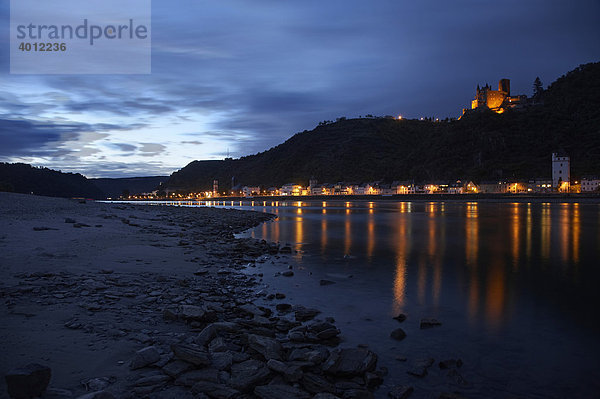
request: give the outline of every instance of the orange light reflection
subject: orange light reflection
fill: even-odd
[[[550,247],[551,225],[551,211],[549,203],[542,203],[541,220],[541,258],[548,260],[550,256]]]

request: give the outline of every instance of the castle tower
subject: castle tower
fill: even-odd
[[[552,181],[553,189],[563,192],[568,192],[570,184],[570,158],[566,154],[560,153],[552,153]]]
[[[498,90],[506,93],[507,96],[510,96],[510,80],[508,79],[501,79],[499,82]]]

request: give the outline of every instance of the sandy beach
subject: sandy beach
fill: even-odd
[[[318,310],[286,303],[284,294],[260,289],[261,273],[253,272],[256,261],[281,263],[282,268],[291,249],[256,240],[235,238],[235,234],[273,218],[265,213],[205,208],[186,208],[105,203],[0,193],[0,295],[4,303],[2,308],[0,370],[4,376],[16,368],[35,363],[51,368],[51,380],[42,398],[112,397],[119,398],[206,398],[258,397],[263,398],[345,398],[372,397],[372,390],[380,384],[385,371],[376,368],[377,356],[366,348],[337,348],[340,332],[332,319],[321,319]],[[257,298],[273,299],[269,308],[255,305]],[[0,397],[7,397],[7,380],[0,383]]]

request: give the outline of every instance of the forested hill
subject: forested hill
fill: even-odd
[[[12,164],[6,163],[0,163],[0,191],[6,191],[47,196],[62,197],[83,197],[97,199],[105,197],[104,193],[90,181],[80,174],[68,173],[42,168],[32,167],[31,165],[19,163]]]
[[[470,112],[459,120],[447,122],[383,119],[350,119],[320,126],[311,131],[298,133],[282,144],[262,153],[234,160],[193,162],[171,176],[166,186],[172,189],[197,190],[211,190],[213,179],[218,179],[221,187],[226,189],[234,176],[236,183],[247,185],[279,186],[288,182],[307,183],[312,176],[322,182],[389,180],[417,180],[466,178],[478,181],[487,179],[512,178],[549,177],[551,153],[561,149],[571,155],[572,175],[600,174],[600,62],[581,66],[563,76],[548,87],[541,97],[541,103],[519,110],[511,110],[501,114],[486,112]]]
[[[94,178],[89,180],[97,186],[103,193],[106,197],[117,198],[124,194],[135,194],[152,192],[152,191],[157,190],[160,185],[168,180],[168,176],[153,176],[149,177],[117,178]]]

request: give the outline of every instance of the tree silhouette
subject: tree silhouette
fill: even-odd
[[[536,77],[536,78],[533,84],[533,99],[537,102],[539,102],[542,98],[544,91],[543,85],[539,77]]]

